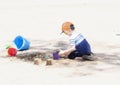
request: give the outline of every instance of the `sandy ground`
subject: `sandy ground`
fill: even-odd
[[[1,28],[0,35],[0,85],[56,85],[81,85],[79,84],[88,85],[119,85],[120,75],[120,37],[120,23],[119,25],[120,19],[120,0],[71,0],[67,1],[61,0],[50,0],[52,1],[44,0],[31,0],[33,1],[25,0],[0,0],[0,30]],[[18,52],[18,54],[29,53],[48,51],[59,48],[64,49],[68,46],[68,38],[64,34],[60,35],[61,29],[60,31],[61,25],[65,21],[70,21],[74,22],[76,28],[87,38],[91,45],[96,57],[98,57],[98,61],[83,61],[80,59],[71,60],[67,59],[53,60],[53,65],[47,67],[45,61],[41,61],[39,65],[35,65],[32,61],[26,61],[22,59],[19,59],[15,57],[11,58],[7,56],[6,49],[5,49],[7,45],[12,45],[12,41],[17,35],[21,35],[27,38],[31,43],[30,49],[26,51]]]
[[[6,51],[2,51],[3,54],[2,55],[0,58],[1,61],[0,66],[0,76],[1,74],[0,80],[0,84],[3,85],[27,85],[25,84],[34,85],[46,85],[50,84],[50,85],[54,84],[61,85],[68,85],[66,84],[72,85],[76,84],[77,85],[81,84],[86,85],[97,85],[95,84],[102,85],[100,84],[104,85],[108,84],[113,85],[119,85],[120,73],[120,67],[119,69],[120,63],[120,52],[119,54],[120,47],[119,47],[115,45],[111,45],[105,46],[99,43],[99,45],[93,45],[99,50],[94,51],[96,57],[98,57],[98,60],[94,61],[83,61],[82,59],[78,58],[74,60],[64,59],[56,60],[52,60],[52,65],[48,66],[46,66],[46,61],[40,61],[40,64],[38,65],[34,64],[34,62],[32,61],[27,61],[23,59],[19,59],[19,57],[8,57]],[[36,53],[47,52],[57,48],[59,48],[64,45],[64,47],[68,43],[64,41],[55,41],[57,42],[51,41],[47,42],[38,40],[39,41],[31,41],[33,42],[31,45],[30,49],[26,51],[18,52],[17,56],[18,55],[23,54],[32,54],[36,52]],[[39,43],[42,42],[44,43]],[[30,56],[25,56],[28,57]]]

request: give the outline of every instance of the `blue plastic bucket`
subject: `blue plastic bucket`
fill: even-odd
[[[28,40],[21,36],[17,36],[14,40],[15,41],[13,41],[15,45],[17,50],[20,51],[24,50],[28,50],[30,46],[30,42]]]

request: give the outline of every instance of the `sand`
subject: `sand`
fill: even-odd
[[[119,69],[120,63],[120,26],[119,22],[120,22],[120,0],[109,0],[111,1],[105,0],[71,0],[67,1],[61,0],[54,0],[50,1],[46,0],[35,0],[31,1],[27,0],[13,0],[11,1],[7,0],[5,1],[0,1],[0,30],[1,28],[0,35],[0,85],[81,85],[79,84],[86,85],[119,85],[120,75],[120,67]],[[31,42],[30,49],[25,51],[19,51],[17,55],[22,54],[36,54],[46,52],[50,52],[56,49],[63,49],[67,48],[68,44],[68,37],[64,35],[65,34],[60,35],[61,29],[61,24],[65,21],[70,21],[74,23],[77,30],[81,32],[87,39],[92,46],[92,50],[98,58],[98,60],[94,61],[84,61],[80,59],[70,60],[68,59],[52,60],[52,65],[46,65],[46,61],[40,60],[39,66],[33,63],[35,62],[22,59],[15,57],[8,57],[6,47],[8,45],[12,45],[12,42],[17,35],[21,35],[28,39]]]
[[[65,59],[55,60],[51,59],[52,61],[52,65],[46,65],[46,60],[40,60],[38,64],[35,64],[33,60],[27,59],[25,57],[29,57],[31,56],[26,56],[29,54],[35,56],[34,54],[37,54],[44,52],[48,53],[47,52],[60,47],[55,47],[59,45],[61,48],[61,44],[63,41],[50,41],[45,43],[42,41],[38,41],[40,40],[36,41],[31,41],[35,43],[33,45],[32,43],[30,49],[26,51],[18,52],[17,57],[8,57],[6,51],[2,51],[3,54],[4,52],[3,56],[0,57],[1,62],[0,65],[0,75],[1,73],[0,81],[1,79],[0,84],[3,85],[22,85],[20,84],[27,85],[25,84],[34,85],[46,85],[50,84],[50,85],[54,84],[61,85],[68,85],[66,84],[73,85],[75,84],[80,85],[78,84],[88,85],[90,84],[97,85],[95,84],[102,85],[100,84],[105,85],[107,84],[114,85],[114,84],[119,85],[119,80],[120,74],[119,70],[120,70],[119,66],[120,64],[120,52],[119,54],[120,47],[116,47],[116,45],[105,46],[101,44],[100,46],[100,43],[97,47],[95,44],[96,49],[99,49],[96,51],[94,51],[96,57],[98,57],[98,60],[94,61],[83,61],[82,59],[78,58],[77,58],[74,60]],[[24,58],[19,58],[19,56],[20,54],[25,55]],[[43,44],[39,43],[42,42]],[[67,45],[67,41],[66,44],[64,45]]]

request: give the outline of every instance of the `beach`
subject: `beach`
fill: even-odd
[[[79,84],[88,85],[119,85],[120,75],[120,67],[119,69],[120,63],[120,26],[119,22],[120,22],[120,0],[71,0],[67,1],[61,0],[31,0],[33,1],[25,0],[1,0],[0,3],[0,30],[1,28],[0,35],[0,85],[56,85],[81,85]],[[46,67],[46,61],[40,61],[40,65],[35,65],[33,61],[26,60],[15,57],[8,57],[7,51],[6,47],[9,45],[13,45],[13,41],[16,36],[20,35],[24,37],[30,41],[30,49],[25,51],[18,51],[18,54],[25,53],[35,53],[33,52],[41,53],[44,51],[51,51],[55,49],[65,49],[69,43],[68,37],[64,34],[60,34],[61,32],[61,27],[62,23],[67,21],[74,22],[75,27],[80,33],[84,35],[91,45],[93,53],[99,59],[95,61],[83,61],[80,59],[70,60],[68,59],[52,60],[52,65]]]

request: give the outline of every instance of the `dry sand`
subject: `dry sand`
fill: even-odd
[[[61,85],[72,85],[76,84],[77,85],[81,84],[86,85],[96,85],[96,84],[100,85],[104,85],[108,84],[113,85],[119,85],[120,71],[119,65],[120,67],[120,52],[119,54],[120,47],[116,47],[116,45],[105,46],[101,44],[97,45],[99,46],[95,46],[97,50],[94,55],[98,57],[98,60],[94,61],[84,61],[79,58],[78,58],[74,60],[64,59],[56,60],[52,60],[52,65],[50,65],[46,66],[46,61],[40,61],[39,65],[34,64],[34,62],[33,61],[23,60],[26,58],[20,59],[17,57],[11,57],[6,56],[5,50],[1,52],[5,54],[0,58],[1,61],[0,66],[0,76],[1,74],[0,80],[0,84],[3,85],[26,85],[26,84],[33,85],[49,85],[47,84],[54,85],[52,84]],[[28,54],[32,55],[33,54],[37,54],[43,52],[47,52],[57,48],[61,48],[61,44],[65,46],[68,43],[64,44],[62,43],[66,41],[55,41],[57,42],[52,41],[46,42],[46,43],[42,41],[37,40],[39,41],[32,41],[31,47],[30,49],[26,51],[18,52],[17,56],[19,56],[21,54],[25,55]],[[38,44],[42,42],[44,43],[42,44]],[[29,57],[31,56],[27,56],[25,57]]]
[[[8,1],[10,0],[5,0],[0,2],[0,30],[1,28],[0,35],[0,85],[81,85],[79,84],[86,85],[119,85],[120,75],[120,36],[120,10],[119,12],[120,6],[120,0],[71,0],[67,1],[61,0],[54,0],[50,1],[46,0],[35,0],[31,1],[27,0],[16,0]],[[53,60],[53,65],[47,66],[45,61],[41,61],[39,65],[35,65],[32,61],[28,61],[14,57],[11,58],[7,56],[6,49],[5,49],[7,45],[12,45],[12,41],[17,35],[21,35],[25,37],[30,40],[31,44],[30,49],[26,51],[21,51],[16,55],[23,54],[30,54],[49,51],[60,48],[65,49],[68,44],[68,39],[64,34],[62,35],[58,34],[61,32],[61,24],[65,21],[70,21],[74,22],[77,29],[79,31],[87,38],[91,45],[93,51],[98,58],[98,61],[83,61],[80,59],[71,60],[67,59]]]

